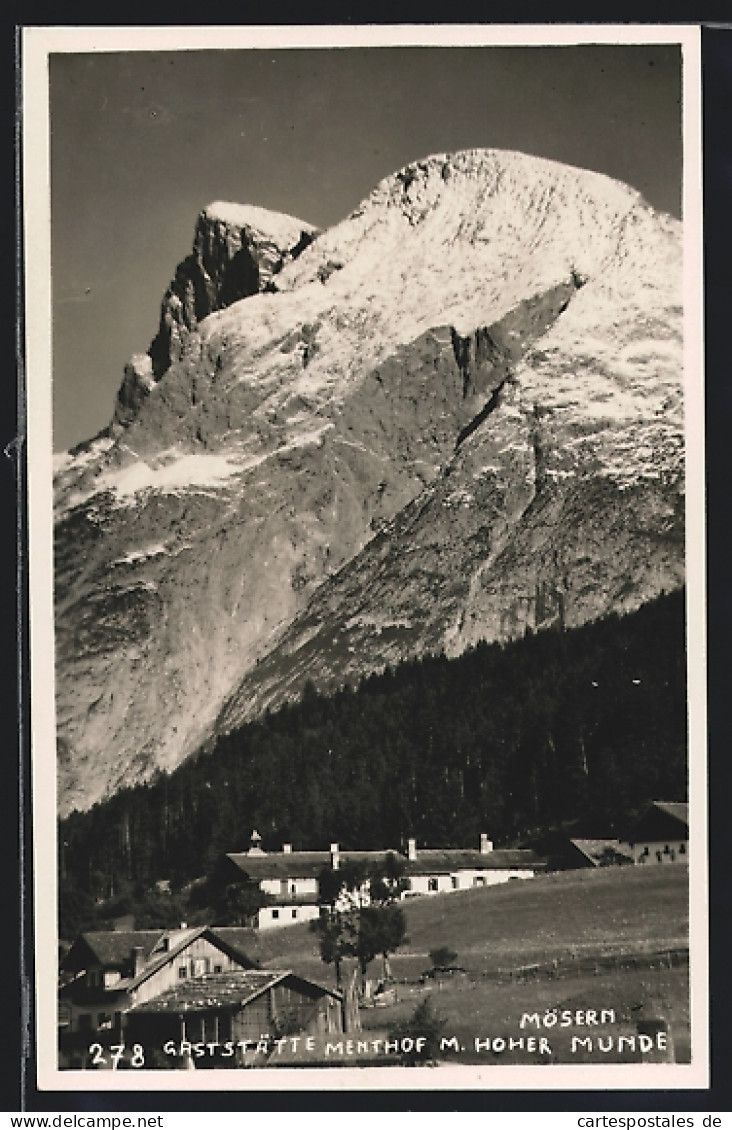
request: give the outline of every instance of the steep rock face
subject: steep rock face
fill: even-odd
[[[557,622],[569,625],[637,605],[683,580],[683,454],[679,224],[652,211],[634,191],[604,177],[514,153],[472,151],[429,158],[383,181],[353,214],[303,250],[299,220],[279,242],[283,267],[260,266],[256,288],[248,268],[223,285],[242,248],[214,223],[193,254],[213,287],[200,307],[186,269],[165,297],[162,320],[182,310],[164,370],[156,368],[154,346],[136,366],[141,378],[109,435],[62,462],[57,480],[57,633],[61,803],[64,812],[177,763],[218,731],[298,692],[307,678],[324,687],[436,647],[456,654],[479,639],[503,639]],[[281,230],[282,217],[261,218],[258,231]]]
[[[204,209],[197,219],[192,252],[178,265],[174,278],[163,299],[159,329],[147,353],[133,357],[127,365],[115,408],[114,422],[124,426],[135,416],[143,400],[172,364],[184,359],[191,332],[211,313],[273,286],[273,279],[286,263],[297,257],[312,241],[317,232],[312,226],[287,215],[270,213],[263,209],[217,201]]]

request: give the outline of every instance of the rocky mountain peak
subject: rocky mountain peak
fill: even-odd
[[[178,763],[222,730],[298,694],[308,678],[323,689],[429,650],[457,654],[479,640],[508,639],[549,625],[573,625],[634,607],[684,581],[681,244],[679,223],[648,208],[637,192],[606,177],[516,153],[473,150],[425,158],[384,179],[349,217],[319,235],[300,221],[229,203],[211,204],[198,219],[192,252],[180,265],[164,299],[160,330],[149,350],[128,365],[110,434],[64,460],[57,478],[56,610],[62,807],[67,811]]]
[[[313,226],[291,216],[256,207],[218,201],[201,210],[196,223],[192,251],[179,265],[162,301],[159,329],[146,354],[134,356],[127,365],[115,408],[114,424],[125,425],[135,417],[145,397],[172,365],[186,356],[190,335],[204,319],[214,312],[269,288],[275,275],[310,244],[318,232]]]

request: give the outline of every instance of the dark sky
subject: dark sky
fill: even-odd
[[[54,413],[54,448],[60,451],[91,436],[108,423],[126,359],[146,350],[156,329],[161,298],[178,262],[190,251],[197,213],[210,201],[221,198],[288,212],[322,227],[344,218],[384,175],[431,153],[483,146],[515,149],[607,173],[638,188],[654,207],[680,215],[682,153],[680,48],[676,45],[605,45],[564,47],[439,47],[228,50],[53,54],[50,58]]]

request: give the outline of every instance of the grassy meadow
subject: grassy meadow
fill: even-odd
[[[397,1000],[387,1007],[362,1009],[363,1038],[382,1037],[408,1024],[418,1004],[428,997],[443,1023],[443,1034],[457,1041],[444,1058],[469,1063],[636,1062],[642,1060],[688,1062],[690,1053],[688,965],[680,954],[675,961],[656,956],[670,950],[683,951],[688,944],[688,870],[682,863],[666,867],[622,868],[559,872],[488,888],[410,899],[404,904],[408,939],[390,960],[397,984]],[[253,935],[250,954],[264,966],[293,969],[322,983],[334,984],[332,967],[321,962],[314,934],[300,925]],[[554,1009],[576,1013],[614,1009],[614,1022],[604,1027],[519,1027],[522,1015]],[[453,949],[464,972],[420,983],[420,975],[430,968],[429,950],[441,945]],[[667,1048],[642,1055],[626,1041],[618,1051],[617,1038],[660,1028],[667,1032]],[[552,1050],[501,1049],[500,1039],[545,1035]],[[498,1049],[475,1048],[475,1041],[499,1038]],[[598,1049],[597,1034],[605,1039],[614,1041],[611,1052]],[[572,1048],[572,1037],[589,1037],[593,1043]],[[376,980],[382,973],[378,958],[368,973]]]

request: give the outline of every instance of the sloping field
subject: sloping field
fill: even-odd
[[[444,945],[458,953],[458,963],[471,973],[478,974],[571,958],[651,953],[688,944],[688,869],[682,863],[662,867],[632,867],[560,872],[498,886],[411,899],[403,904],[407,920],[407,940],[391,961],[395,978],[412,980],[429,967],[429,950]],[[250,955],[264,966],[292,967],[317,980],[331,982],[331,968],[319,960],[316,939],[304,924],[252,935]]]
[[[644,952],[684,945],[688,943],[688,869],[681,864],[662,868],[612,868],[554,873],[529,880],[515,880],[499,887],[457,892],[438,898],[414,900],[408,907],[409,942],[402,950],[425,955],[436,945],[447,945],[458,953],[460,964],[474,971],[501,969],[575,956]]]
[[[397,998],[387,1007],[362,1009],[363,1040],[386,1039],[414,1030],[409,1026],[416,1007],[429,998],[445,1041],[440,1060],[488,1066],[502,1064],[688,1062],[690,1053],[688,965],[683,952],[688,943],[688,869],[682,863],[665,867],[600,869],[549,874],[496,887],[412,899],[405,903],[409,938],[392,959]],[[320,962],[315,937],[300,925],[252,937],[251,953],[264,965],[288,966],[321,982],[333,983],[332,968]],[[439,946],[452,948],[465,972],[419,982],[420,975],[430,967],[429,950]],[[578,1024],[548,1028],[521,1022],[526,1014],[567,1014],[580,1018]],[[588,1009],[611,1014],[613,1019],[600,1027],[587,1027],[584,1022]],[[640,1032],[661,1032],[663,1043],[644,1050],[639,1043]],[[382,974],[379,959],[369,972],[376,979]],[[379,1062],[379,1057],[366,1052],[362,1062]]]

